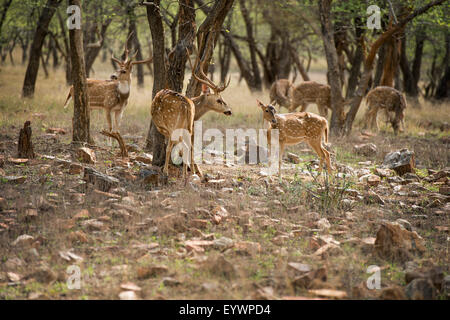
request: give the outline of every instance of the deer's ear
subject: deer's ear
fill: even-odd
[[[260,100],[256,99],[258,106],[262,108],[265,108],[265,106]]]
[[[202,85],[202,93],[205,94],[210,93],[210,89],[207,85],[203,84]]]

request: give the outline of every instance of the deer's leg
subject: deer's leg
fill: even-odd
[[[325,153],[321,145],[321,137],[320,139],[312,140],[313,141],[308,140],[308,143],[311,147],[317,154],[318,155],[320,160],[319,165],[319,172],[322,172],[323,165],[324,161],[324,159],[326,159]]]
[[[116,110],[115,113],[115,128],[116,132],[120,132],[119,128],[120,126],[120,122],[122,117],[123,111],[121,110]]]
[[[301,107],[300,111],[303,112],[305,112],[308,106],[308,104],[306,103],[301,103]]]
[[[327,118],[328,112],[327,107],[321,104],[318,104],[319,114],[323,117]]]
[[[173,141],[170,139],[168,139],[168,141],[166,151],[166,156],[165,163],[163,171],[168,177],[169,172],[168,171],[168,167],[170,159],[171,153],[173,146]]]
[[[105,109],[105,113],[108,124],[108,128],[109,132],[112,132],[112,112],[109,112],[111,111]],[[110,137],[107,138],[108,144],[110,146],[112,146],[112,138]]]

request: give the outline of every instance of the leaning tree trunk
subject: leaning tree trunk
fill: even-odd
[[[22,92],[22,97],[33,97],[35,89],[35,85],[38,73],[40,61],[40,57],[42,53],[42,47],[46,36],[48,32],[48,27],[57,7],[59,6],[62,0],[48,0],[39,18],[32,45],[31,45],[29,61],[26,72]]]
[[[364,60],[364,30],[361,26],[361,19],[358,17],[354,19],[355,28],[356,46],[356,50],[353,57],[351,64],[351,68],[347,85],[346,99],[351,98],[354,94],[361,72],[361,66]]]
[[[86,74],[83,45],[83,32],[79,29],[69,30],[70,54],[72,69],[72,76],[74,91],[73,99],[74,101],[73,129],[73,142],[78,143],[83,142],[90,143],[90,132],[89,128],[90,124],[89,109],[89,104],[87,92],[86,78]],[[81,0],[69,0],[69,5],[74,5],[81,8]]]

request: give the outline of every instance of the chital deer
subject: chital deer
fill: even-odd
[[[368,107],[364,119],[364,124],[363,129],[367,129],[368,125],[371,129],[375,128],[378,132],[377,114],[380,109],[384,109],[389,120],[393,128],[395,134],[397,134],[400,127],[400,131],[404,131],[404,119],[406,106],[406,100],[402,93],[394,88],[385,86],[380,86],[371,90],[366,97],[366,103]]]
[[[267,132],[268,150],[271,150],[271,129],[279,129],[279,160],[278,164],[279,172],[279,176],[281,179],[281,164],[285,146],[297,144],[301,142],[306,142],[318,155],[320,159],[319,171],[322,171],[323,163],[326,162],[328,173],[331,173],[332,168],[329,153],[322,145],[322,137],[327,144],[328,142],[328,121],[323,117],[312,113],[304,112],[300,112],[281,114],[277,114],[275,108],[271,105],[265,105],[257,99],[258,106],[262,109],[264,119],[270,123],[270,127]]]
[[[199,68],[201,76],[197,76],[195,72],[199,59],[197,56],[194,68],[189,57],[188,60],[192,70],[192,76],[202,84],[202,91],[201,95],[191,99],[177,92],[168,89],[164,89],[158,92],[153,100],[151,107],[151,113],[152,119],[158,131],[165,136],[168,141],[166,151],[166,155],[165,164],[163,172],[168,176],[168,168],[170,157],[174,143],[171,138],[174,131],[178,129],[183,129],[187,130],[191,138],[190,145],[190,155],[191,167],[193,172],[197,171],[201,176],[202,174],[200,170],[193,160],[193,122],[210,110],[228,115],[232,115],[232,111],[219,94],[228,87],[230,81],[220,87],[216,85],[204,74],[203,69],[204,62],[201,63]],[[187,171],[187,167],[185,163],[183,165],[183,177],[186,177]],[[210,87],[214,93],[209,92]]]
[[[289,112],[294,112],[297,107],[301,105],[301,112],[305,112],[309,104],[313,103],[317,105],[320,115],[327,118],[328,109],[331,109],[331,102],[330,95],[331,93],[330,86],[325,84],[321,84],[314,81],[305,81],[296,86],[294,86],[292,90],[292,94],[291,103],[289,107]]]
[[[133,65],[151,62],[152,58],[140,61],[133,61],[137,53],[137,51],[130,58],[128,48],[126,43],[125,48],[125,57],[123,61],[117,59],[112,55],[111,59],[117,63],[119,68],[116,72],[112,74],[109,80],[87,79],[87,83],[90,109],[104,109],[105,111],[109,132],[115,131],[119,131],[119,125],[124,110],[128,102],[131,88],[131,78]],[[74,93],[73,90],[73,86],[71,86],[63,108],[67,108],[68,105]],[[114,119],[114,127],[112,121],[113,112],[115,116]]]
[[[281,107],[289,108],[290,104],[291,104],[292,92],[292,83],[290,80],[286,79],[279,79],[273,83],[270,89],[270,100],[272,104],[277,104]]]

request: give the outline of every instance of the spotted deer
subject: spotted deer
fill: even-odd
[[[202,174],[200,170],[193,160],[193,122],[209,111],[213,111],[224,114],[228,116],[232,116],[232,110],[222,98],[220,93],[228,87],[230,80],[225,84],[221,86],[216,85],[204,74],[204,61],[200,63],[199,71],[200,75],[199,77],[195,71],[198,65],[199,57],[197,56],[194,68],[189,57],[188,60],[192,70],[192,77],[202,84],[202,92],[198,97],[190,98],[169,89],[164,89],[158,92],[152,102],[151,109],[151,113],[152,119],[158,131],[166,137],[167,143],[165,163],[163,171],[168,176],[168,167],[171,153],[175,141],[172,141],[172,135],[176,129],[185,129],[188,133],[190,137],[190,163],[195,164],[191,167],[193,172],[197,171],[201,176]],[[187,165],[183,162],[183,177],[186,178],[187,172]],[[209,89],[213,90],[212,94]]]
[[[115,131],[119,131],[120,121],[125,108],[127,106],[129,95],[130,97],[132,69],[134,65],[151,62],[152,58],[140,61],[133,61],[133,60],[137,54],[137,50],[130,58],[127,43],[125,46],[125,57],[122,61],[116,58],[112,55],[111,59],[118,64],[118,70],[109,77],[111,78],[106,80],[92,79],[86,79],[89,99],[89,109],[104,109],[108,125],[109,132]],[[64,105],[66,109],[70,101],[73,96],[74,92],[73,86],[71,86]],[[112,122],[113,114],[114,116],[114,127]]]
[[[386,113],[387,117],[393,128],[395,134],[397,134],[399,130],[404,132],[404,119],[406,106],[406,99],[402,93],[394,88],[386,86],[379,86],[371,90],[370,90],[366,97],[366,103],[368,107],[364,119],[364,124],[363,129],[366,129],[368,126],[372,129],[378,130],[377,115],[380,109],[383,109]]]
[[[301,112],[305,112],[308,105],[312,103],[316,104],[319,110],[319,114],[324,117],[327,117],[328,109],[331,109],[331,102],[330,95],[331,93],[330,86],[325,84],[321,84],[314,81],[305,81],[296,86],[293,87],[292,91],[292,95],[291,102],[289,108],[289,112],[294,112],[297,107],[301,105]]]
[[[275,105],[279,105],[281,109],[281,107],[289,108],[290,104],[291,104],[292,90],[292,83],[290,80],[286,79],[279,79],[273,83],[270,89],[270,94],[269,92],[271,104]]]
[[[323,117],[312,113],[304,112],[300,112],[281,114],[277,114],[276,109],[271,105],[265,105],[257,99],[257,104],[262,110],[264,119],[270,123],[270,127],[267,132],[268,150],[271,150],[271,130],[275,129],[279,130],[279,160],[278,164],[279,172],[279,176],[281,179],[281,164],[285,146],[290,145],[295,145],[301,142],[306,142],[316,152],[320,159],[319,171],[322,171],[323,163],[326,162],[328,174],[332,169],[329,152],[322,146],[322,137],[327,144],[328,142],[328,121]]]

